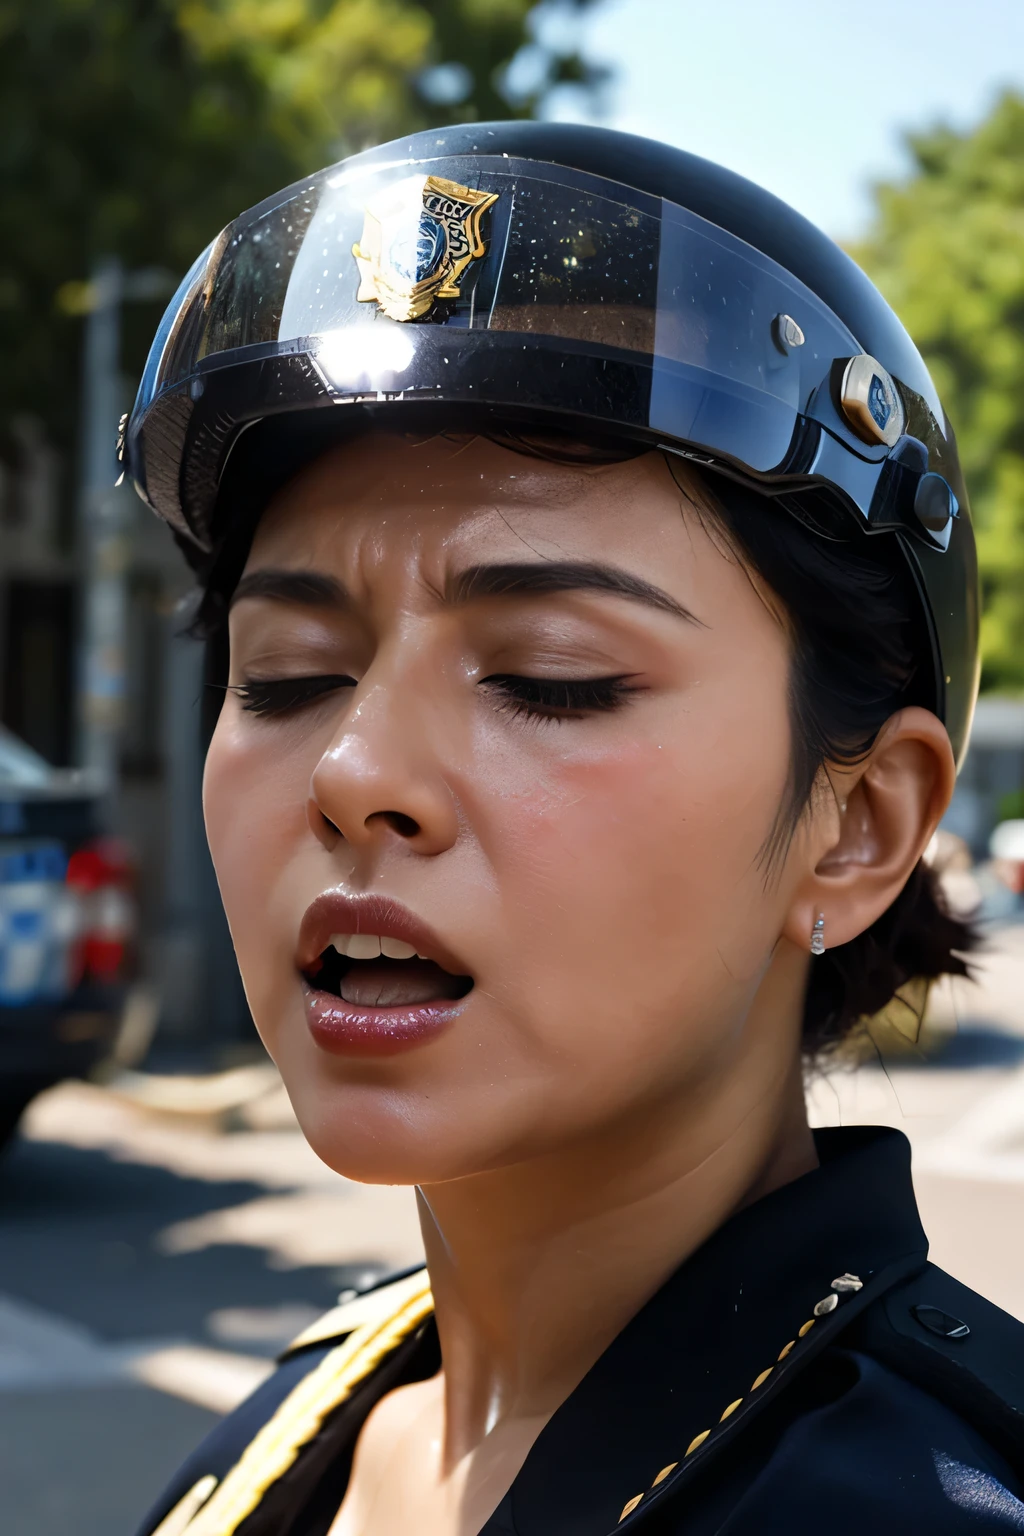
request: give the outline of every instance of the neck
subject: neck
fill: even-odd
[[[529,1160],[419,1190],[421,1220],[445,1368],[445,1463],[452,1467],[501,1424],[532,1424],[534,1436],[634,1314],[682,1262],[737,1210],[817,1165],[805,1114],[797,1039],[774,1009],[754,1006],[768,1017],[748,1020],[749,1048],[713,1081],[634,1111],[628,1118]]]

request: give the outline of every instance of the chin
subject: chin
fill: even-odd
[[[563,1095],[531,1092],[524,1082],[518,1091],[492,1091],[467,1073],[444,1081],[433,1075],[429,1083],[399,1083],[382,1072],[373,1080],[328,1081],[325,1076],[290,1074],[285,1070],[283,1076],[303,1135],[322,1162],[341,1175],[358,1183],[427,1186],[465,1179],[527,1161],[550,1152],[579,1129],[571,1112],[562,1123],[551,1103]]]
[[[285,1081],[302,1133],[318,1158],[342,1177],[366,1184],[415,1185],[445,1181],[478,1172],[488,1163],[494,1149],[476,1146],[472,1127],[461,1124],[456,1107],[440,1105],[436,1099],[381,1083],[290,1083]]]

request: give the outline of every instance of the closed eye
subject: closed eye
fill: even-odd
[[[628,675],[579,679],[563,679],[523,676],[512,674],[494,674],[481,680],[481,684],[498,695],[499,707],[516,715],[559,720],[577,718],[589,713],[606,712],[619,708],[634,694],[643,690],[630,684]]]
[[[239,698],[243,709],[261,716],[270,716],[283,714],[299,709],[324,695],[342,688],[350,688],[356,686],[356,680],[350,676],[329,674],[304,677],[292,677],[277,679],[248,678],[243,684],[229,685],[229,690]]]

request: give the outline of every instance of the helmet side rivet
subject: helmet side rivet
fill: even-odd
[[[772,338],[775,345],[780,352],[786,354],[805,343],[805,336],[801,327],[789,314],[779,313],[774,318],[772,322]]]
[[[850,359],[845,369],[840,389],[840,402],[845,418],[857,436],[866,443],[893,447],[903,433],[905,421],[904,408],[892,377],[877,360],[867,354],[861,354]]]
[[[938,534],[944,531],[951,518],[957,516],[958,510],[955,496],[945,479],[937,473],[929,472],[921,476],[914,497],[914,510],[922,526],[930,532]]]

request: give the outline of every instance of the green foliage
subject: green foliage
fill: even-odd
[[[997,802],[997,821],[1002,821],[1014,819],[1024,819],[1024,789],[1018,789],[1001,795]]]
[[[67,449],[73,444],[77,408],[82,282],[100,254],[115,253],[129,269],[159,265],[178,275],[231,217],[279,187],[355,149],[431,124],[531,113],[537,95],[511,104],[499,92],[503,71],[530,38],[528,20],[535,0],[80,0],[0,0],[0,351],[0,426],[19,410],[44,417],[52,436]],[[125,364],[137,374],[160,306],[136,304],[126,310]],[[452,63],[468,89],[446,104],[430,99],[430,69]],[[546,58],[538,93],[559,78],[580,78],[579,60]],[[588,0],[555,0],[571,10]]]
[[[908,138],[914,164],[912,176],[903,184],[878,187],[875,227],[854,254],[895,307],[928,361],[957,435],[978,532],[983,594],[982,644],[984,688],[1024,689],[1024,97],[1007,93],[980,127],[962,135],[944,127]]]

